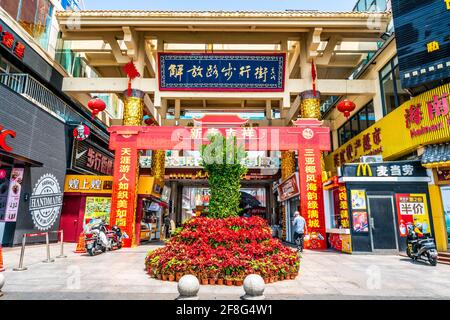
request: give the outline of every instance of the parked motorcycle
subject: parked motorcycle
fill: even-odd
[[[85,228],[85,244],[86,250],[90,256],[94,256],[98,252],[104,253],[107,249],[111,248],[111,242],[107,236],[107,232],[106,224],[102,220],[98,219],[90,222]]]
[[[110,242],[110,249],[113,250],[115,249],[113,248],[120,249],[122,248],[122,240],[125,238],[124,235],[121,230],[120,227],[116,226],[113,226],[111,230],[108,231],[107,236]]]
[[[408,226],[407,245],[407,250],[406,252],[409,257],[415,261],[420,259],[429,262],[433,266],[437,266],[437,261],[438,253],[436,249],[435,241],[430,234],[423,234],[421,229],[421,225],[417,224],[414,228],[412,225]]]

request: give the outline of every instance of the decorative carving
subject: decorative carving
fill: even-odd
[[[284,180],[294,173],[295,171],[295,152],[291,151],[282,151],[281,156],[281,166],[282,180]]]
[[[321,112],[320,108],[321,106],[320,93],[316,91],[316,96],[314,96],[312,91],[306,91],[301,93],[301,97],[300,112],[302,118],[314,118],[320,120],[321,120]]]

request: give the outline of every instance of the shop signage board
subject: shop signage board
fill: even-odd
[[[16,132],[12,130],[4,129],[2,125],[0,125],[0,150],[3,150],[7,152],[12,152],[13,150],[13,148],[9,145],[8,140],[8,138],[15,138],[16,136]]]
[[[85,223],[89,223],[90,219],[102,219],[105,223],[109,225],[110,223],[111,197],[87,197],[86,202],[84,220]]]
[[[449,63],[450,51],[450,36],[448,27],[450,22],[450,15],[449,2],[445,0],[410,0],[406,1],[402,0],[392,0],[392,10],[396,33],[397,51],[399,60],[401,83],[403,88],[409,88],[418,86],[425,83],[448,78],[450,75],[450,67]]]
[[[16,36],[11,32],[10,32],[6,29],[2,23],[0,25],[0,43],[3,47],[9,51],[22,61],[24,57],[26,49],[25,44],[22,42],[17,40]]]
[[[341,167],[341,175],[344,182],[360,180],[371,181],[406,181],[417,178],[429,178],[425,168],[423,168],[420,161],[392,161],[394,162],[370,163],[349,164]],[[350,179],[355,178],[357,179]]]
[[[398,217],[398,222],[399,234],[402,238],[407,236],[408,225],[414,226],[419,223],[422,225],[422,233],[431,233],[431,227],[429,217],[427,202],[427,194],[396,194],[396,201]]]
[[[110,153],[102,148],[99,147],[92,143],[87,140],[81,141],[75,141],[73,146],[72,157],[71,169],[85,173],[92,174],[103,175],[107,175],[111,176],[113,173],[114,156]]]
[[[294,173],[279,185],[278,188],[279,201],[282,202],[299,195],[300,193],[298,178],[298,174]]]
[[[286,55],[283,53],[252,54],[234,53],[201,53],[197,54],[189,53],[159,53],[159,68],[160,72],[159,81],[159,86],[161,91],[177,91],[182,90],[207,91],[211,90],[218,91],[276,91],[280,92],[284,91],[285,71],[285,65]]]
[[[107,194],[111,194],[112,190],[112,183],[113,179],[112,176],[101,176],[79,175],[67,175],[65,180],[64,193],[80,193],[95,194],[100,193]]]
[[[59,217],[61,211],[63,200],[63,194],[61,191],[59,183],[56,177],[51,174],[43,174],[34,187],[30,200],[30,204],[29,209],[35,226],[38,230],[45,231],[51,229],[53,225]]]
[[[382,158],[386,160],[397,158],[414,151],[421,146],[449,141],[450,133],[450,84],[446,84],[424,93],[413,98],[406,102],[373,125],[337,149],[325,158],[327,171],[332,171],[345,164],[359,162],[360,156],[382,154]],[[362,147],[356,147],[363,145],[365,140],[369,142],[371,147],[366,150]],[[378,129],[380,134],[378,140],[374,140],[377,136]],[[378,145],[375,141],[379,141]]]
[[[9,222],[14,222],[17,220],[17,216],[20,200],[22,185],[23,180],[24,168],[13,168],[11,172],[11,176],[9,186],[9,190],[7,202],[6,206],[5,217],[4,221]]]

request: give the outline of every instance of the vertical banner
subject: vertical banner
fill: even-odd
[[[17,216],[20,199],[23,178],[24,168],[13,168],[11,174],[8,197],[5,214],[5,222],[14,222],[17,220]]]
[[[110,219],[111,225],[118,225],[126,234],[125,238],[123,242],[124,247],[131,247],[135,236],[134,227],[135,229],[135,218],[137,186],[137,172],[138,154],[136,149],[124,146],[120,146],[116,149],[116,153],[114,167],[114,175]]]
[[[322,250],[327,249],[326,236],[326,230],[324,212],[324,206],[321,161],[321,154],[320,150],[300,148],[298,153],[299,163],[300,187],[300,203],[302,216],[306,219],[309,236],[309,240],[305,243],[307,248]]]
[[[408,228],[409,225],[413,226],[418,224],[422,224],[422,233],[431,233],[431,229],[428,211],[427,202],[427,198],[426,194],[396,194],[396,200],[398,216],[398,221],[399,235],[402,237],[406,237]]]

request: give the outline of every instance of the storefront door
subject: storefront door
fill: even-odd
[[[398,249],[398,246],[396,232],[394,217],[394,201],[392,196],[373,196],[368,195],[368,205],[370,221],[369,223],[371,236],[372,248],[373,251],[380,250],[393,250]]]
[[[446,187],[441,187],[441,195],[442,197],[444,214],[448,241],[448,248],[450,248],[450,186],[444,186]]]

